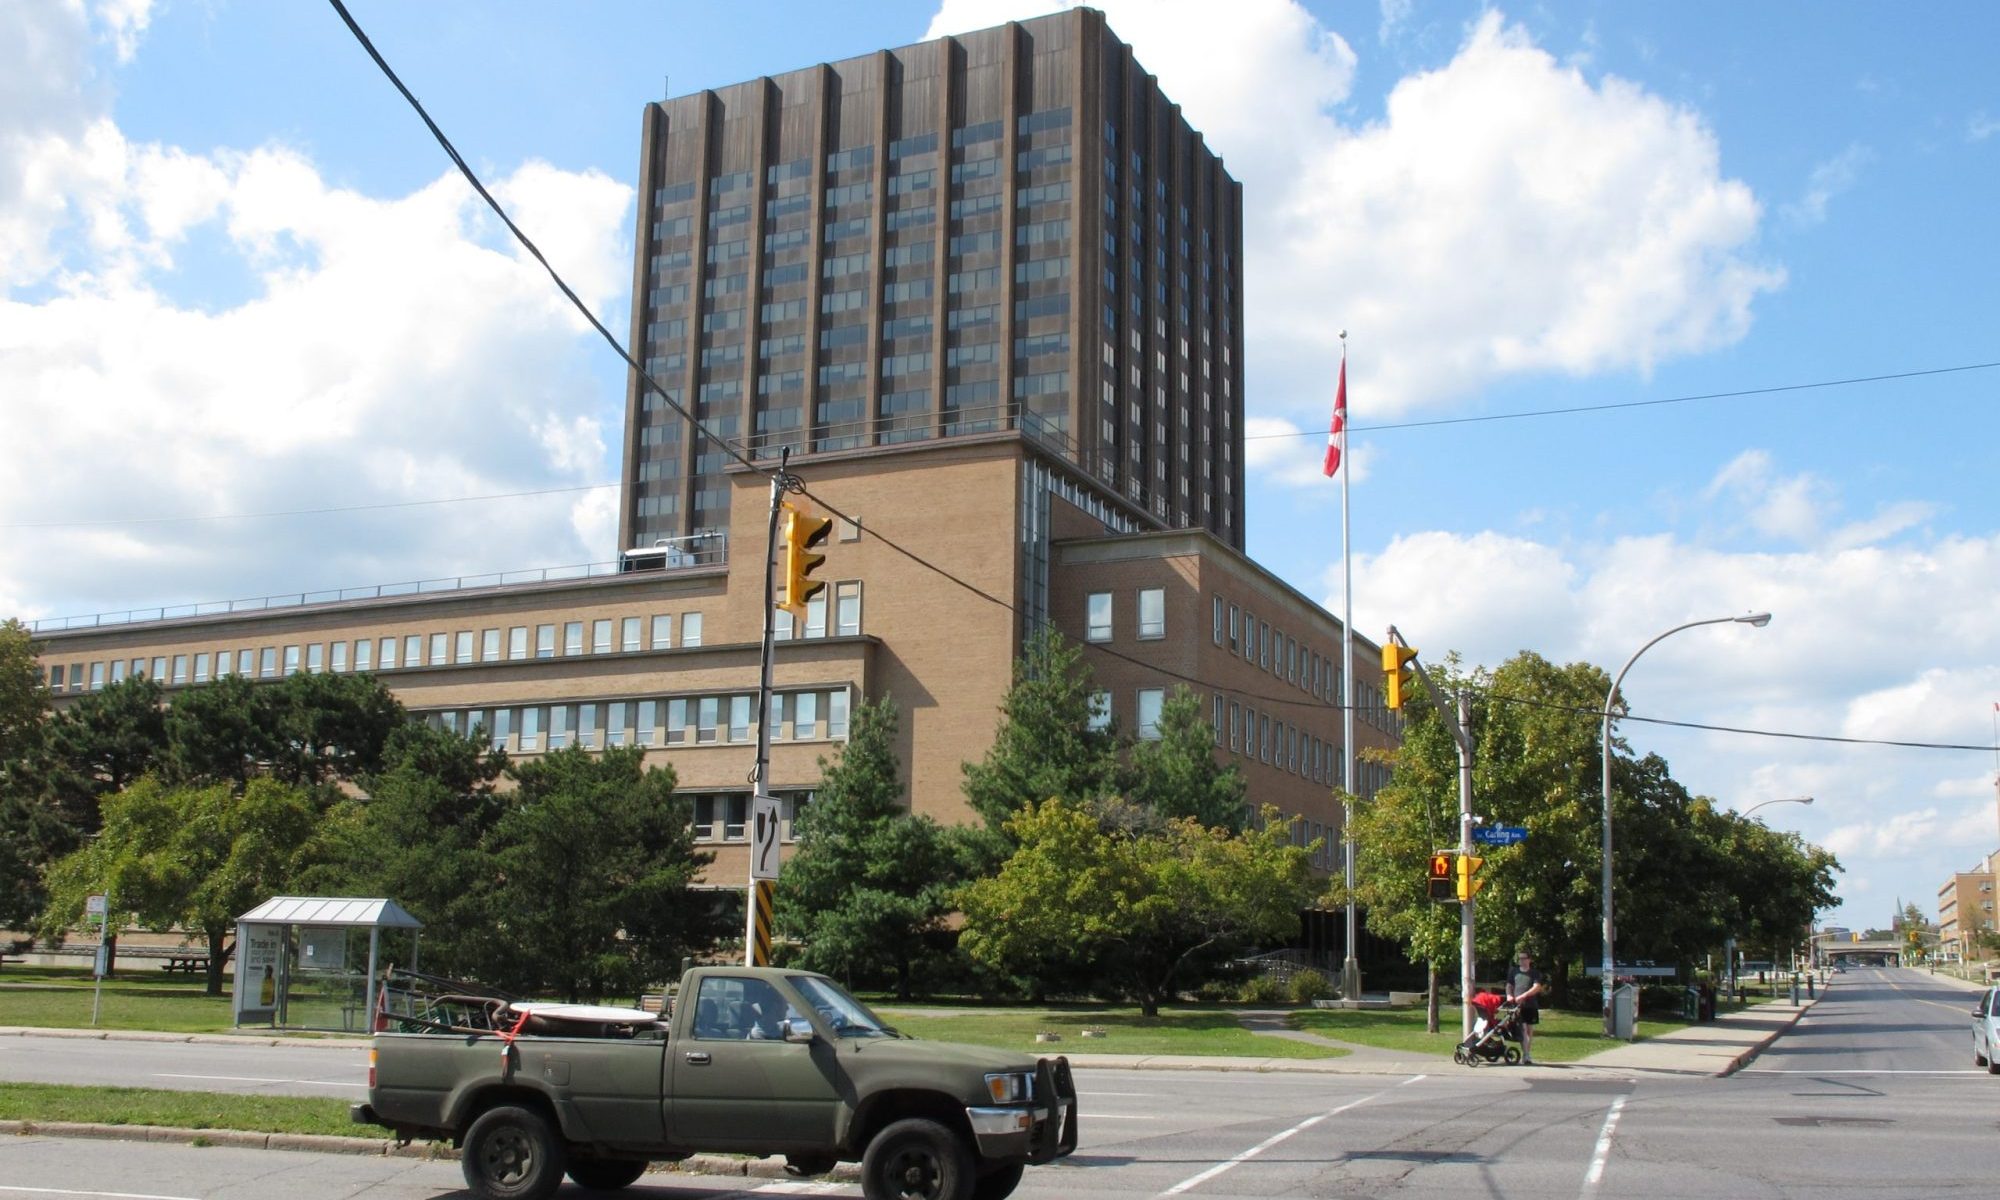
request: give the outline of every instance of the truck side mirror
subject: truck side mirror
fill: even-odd
[[[811,1022],[803,1018],[792,1018],[783,1022],[783,1041],[790,1043],[811,1043],[815,1035]]]

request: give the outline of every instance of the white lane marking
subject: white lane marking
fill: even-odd
[[[165,1073],[153,1073],[153,1077],[197,1080],[291,1084],[299,1084],[366,1089],[366,1083],[357,1083],[291,1078],[251,1077],[228,1075]]]
[[[756,1195],[775,1194],[819,1196],[841,1196],[853,1194],[848,1186],[807,1181],[784,1181],[759,1186],[744,1194]]]
[[[1132,1120],[1149,1121],[1165,1119],[1163,1117],[1152,1115],[1126,1115],[1099,1113],[1089,1113],[1089,1119],[1098,1121],[1107,1120]]]
[[[198,1200],[198,1198],[87,1190],[77,1190],[0,1185],[0,1192],[20,1194],[106,1198],[110,1200]]]
[[[1819,1070],[1799,1069],[1754,1068],[1737,1072],[1741,1074],[1821,1076],[1828,1075],[1906,1075],[1929,1076],[1986,1075],[1984,1068],[1939,1069],[1826,1069]]]
[[[1592,1194],[1601,1181],[1607,1166],[1615,1131],[1620,1115],[1628,1097],[1620,1096],[1614,1100],[1610,1107],[1593,1152],[1593,1156],[1580,1195],[1586,1197]]]
[[[1193,1176],[1159,1194],[1164,1197],[1181,1194],[1219,1176],[1313,1126],[1377,1099],[1396,1089],[1390,1088],[1363,1097],[1326,1112],[1313,1116],[1241,1153]],[[1418,1075],[1397,1083],[1396,1088],[1420,1081],[1428,1076]]]

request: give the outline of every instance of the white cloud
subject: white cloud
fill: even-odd
[[[1966,136],[1968,141],[1977,142],[1983,141],[2000,132],[2000,118],[1996,118],[1982,110],[1967,119]]]
[[[1379,121],[1343,123],[1357,60],[1351,46],[1292,0],[1243,0],[1223,7],[1194,0],[1107,0],[1098,6],[1245,186],[1248,367],[1251,403],[1266,415],[1309,420],[1341,326],[1354,331],[1357,407],[1388,415],[1458,402],[1499,377],[1548,372],[1578,375],[1636,369],[1733,343],[1747,331],[1756,297],[1783,284],[1783,272],[1753,257],[1761,209],[1749,187],[1721,175],[1719,147],[1699,115],[1621,79],[1563,65],[1495,11],[1477,18],[1451,61],[1398,82]],[[960,31],[1045,11],[1048,4],[1007,0],[944,0],[929,34]],[[1402,10],[1394,2],[1383,7],[1384,26],[1393,26]]]
[[[1326,434],[1323,430],[1309,434],[1287,419],[1252,415],[1244,421],[1244,462],[1247,476],[1298,490],[1339,488],[1339,478],[1325,476]],[[1351,484],[1367,480],[1377,452],[1374,444],[1358,440],[1349,444],[1342,469],[1352,471]]]
[[[1861,171],[1874,157],[1873,152],[1865,146],[1855,144],[1849,146],[1838,155],[1817,165],[1811,173],[1804,191],[1799,199],[1786,207],[1786,215],[1794,223],[1800,225],[1814,225],[1822,223],[1826,218],[1829,204],[1834,197],[1852,188],[1857,181]]]
[[[145,601],[207,599],[609,556],[616,503],[595,493],[321,518],[38,528],[48,522],[309,509],[600,483],[610,474],[602,425],[619,420],[623,403],[590,374],[603,352],[537,265],[524,257],[454,172],[400,197],[373,197],[330,184],[303,154],[281,145],[204,152],[128,141],[98,99],[59,82],[84,75],[89,44],[79,12],[50,6],[10,6],[7,19],[71,56],[27,109],[0,119],[0,394],[7,395],[11,434],[0,448],[0,611],[46,612],[36,597],[59,596],[107,608]],[[628,297],[631,188],[606,176],[529,162],[488,181],[572,284],[615,327]],[[123,3],[100,11],[122,50],[144,30],[147,6]],[[241,296],[183,295],[186,271],[241,275]],[[195,231],[205,230],[200,261],[188,261]]]
[[[1870,739],[1987,746],[1993,737],[1992,702],[2000,698],[2000,628],[1989,617],[2000,585],[2000,534],[1978,537],[1908,534],[1894,544],[1842,545],[1836,536],[1783,553],[1735,551],[1668,533],[1626,535],[1595,543],[1551,543],[1497,533],[1436,531],[1399,536],[1382,554],[1357,560],[1356,627],[1375,633],[1392,621],[1430,656],[1458,649],[1472,662],[1495,666],[1524,647],[1560,662],[1593,661],[1611,673],[1657,634],[1683,622],[1765,609],[1776,615],[1764,630],[1729,624],[1689,630],[1647,649],[1624,688],[1633,715],[1743,728]],[[1757,817],[1826,845],[1878,890],[1931,896],[1945,873],[1990,850],[1998,835],[1990,752],[1905,749],[1698,732],[1628,720],[1619,731],[1638,751],[1662,753],[1687,785],[1736,809],[1784,796],[1813,795],[1812,807],[1767,807]],[[1718,472],[1715,499],[1743,521],[1766,500],[1763,484],[1778,476],[1767,456],[1744,456]],[[1329,564],[1320,589],[1324,604],[1339,612],[1338,564]]]

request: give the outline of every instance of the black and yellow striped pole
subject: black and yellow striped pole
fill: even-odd
[[[773,881],[760,879],[753,882],[751,894],[754,910],[752,922],[752,941],[749,965],[756,967],[769,966],[771,961],[772,927],[771,917],[775,885]]]

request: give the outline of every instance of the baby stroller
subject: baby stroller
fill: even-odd
[[[1479,1014],[1471,1034],[1456,1046],[1453,1053],[1453,1062],[1466,1067],[1503,1061],[1512,1066],[1521,1062],[1520,1031],[1517,1019],[1518,1005],[1490,992],[1475,993],[1470,1002]]]

